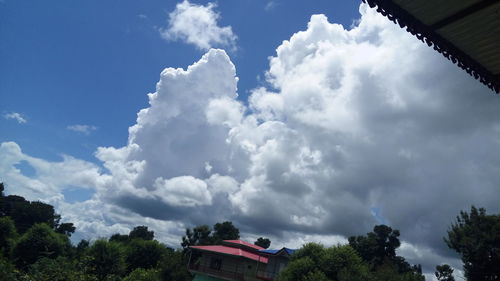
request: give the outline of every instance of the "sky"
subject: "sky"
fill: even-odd
[[[53,204],[65,221],[73,222],[78,227],[73,239],[105,237],[146,223],[161,241],[177,248],[186,227],[230,220],[241,229],[242,237],[251,241],[261,236],[270,237],[274,247],[297,247],[310,240],[328,245],[346,242],[346,237],[370,232],[375,224],[387,224],[401,231],[402,245],[398,252],[413,263],[421,263],[429,278],[436,264],[450,263],[460,275],[461,261],[446,246],[442,238],[460,210],[469,210],[472,205],[486,208],[488,213],[499,213],[500,152],[500,100],[490,90],[402,29],[360,2],[347,0],[329,1],[252,0],[186,1],[66,1],[2,0],[0,4],[0,171],[0,180],[6,183],[6,192]]]

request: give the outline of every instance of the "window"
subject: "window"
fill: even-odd
[[[222,263],[222,259],[220,258],[212,257],[210,261],[210,268],[216,270],[220,270],[221,268]]]

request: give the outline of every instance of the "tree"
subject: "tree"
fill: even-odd
[[[319,244],[313,243],[308,243],[294,253],[289,263],[279,275],[279,281],[359,281],[370,280],[370,275],[368,265],[361,259],[356,251],[348,245],[342,245],[326,248]]]
[[[10,217],[1,217],[0,220],[0,253],[3,253],[5,257],[10,257],[11,252],[13,248],[15,241],[18,235],[13,221]]]
[[[192,230],[188,228],[186,230],[186,235],[182,237],[182,241],[181,245],[185,251],[186,250],[190,247],[188,246],[201,245],[208,245],[212,244],[211,230],[209,226],[207,225],[202,225],[200,226],[194,227]]]
[[[396,250],[401,244],[399,239],[400,231],[385,225],[378,225],[374,227],[373,232],[369,232],[366,236],[351,236],[348,240],[350,245],[357,251],[364,261],[368,262],[371,267],[371,271],[374,272],[378,279],[382,280],[391,276],[396,279],[391,280],[399,280],[402,278],[408,280],[425,280],[420,265],[411,265],[402,257],[396,255]]]
[[[76,228],[73,223],[62,223],[57,226],[55,230],[58,233],[60,233],[68,236],[69,238],[75,232]]]
[[[236,240],[240,238],[239,233],[239,229],[234,226],[232,222],[228,221],[226,221],[222,223],[217,223],[214,225],[213,242],[214,244],[218,244],[222,242],[224,240]]]
[[[464,274],[467,280],[481,281],[484,280],[500,280],[500,215],[487,215],[485,209],[472,206],[470,214],[462,210],[456,221],[447,232],[448,236],[445,240],[448,246],[459,253],[463,262]]]
[[[373,232],[367,233],[367,236],[352,236],[348,238],[349,243],[361,256],[364,260],[375,266],[378,266],[382,264],[386,258],[392,259],[396,257],[395,250],[400,246],[400,242],[398,238],[400,234],[399,230],[394,230],[390,227],[385,225],[378,225],[374,227]]]
[[[260,237],[253,243],[256,245],[266,249],[271,245],[271,241],[267,238]]]
[[[189,281],[193,280],[193,277],[187,269],[188,260],[186,256],[182,251],[175,251],[172,249],[168,248],[167,253],[162,260],[159,266],[160,270],[161,268],[160,275],[162,281]]]
[[[13,264],[9,261],[0,255],[0,281],[13,281],[17,280],[17,277],[16,270]]]
[[[56,214],[53,206],[45,203],[36,201],[32,202],[28,201],[23,197],[15,195],[10,195],[5,197],[1,197],[0,212],[3,216],[10,216],[14,222],[18,233],[21,234],[25,233],[29,228],[38,223],[46,223],[51,229],[57,230],[61,218],[60,215]],[[70,230],[70,223],[62,227],[65,230]]]
[[[129,238],[132,239],[154,240],[154,233],[153,231],[149,231],[147,226],[136,226],[129,234]]]
[[[28,268],[29,276],[31,280],[44,281],[76,281],[78,274],[75,270],[74,266],[71,261],[65,258],[61,257],[54,259],[45,258],[45,257],[40,259],[35,263]]]
[[[90,243],[88,240],[82,239],[77,245],[76,250],[76,254],[78,258],[82,257],[87,251],[89,249]]]
[[[97,240],[90,248],[88,254],[90,258],[89,262],[89,266],[91,273],[95,274],[95,275],[99,281],[107,280],[111,277],[115,277],[122,276],[125,272],[125,264],[123,252],[118,243],[108,242],[104,240]]]
[[[132,272],[126,277],[122,280],[125,281],[161,281],[160,276],[158,270],[154,269],[151,269],[147,270],[142,268],[138,268]]]
[[[37,261],[38,259],[43,257],[54,258],[63,254],[69,250],[70,246],[70,242],[66,236],[56,233],[47,224],[36,224],[25,233],[21,236],[13,250],[13,256],[17,266],[23,268]]]
[[[165,247],[157,241],[152,241],[137,239],[132,241],[127,245],[126,252],[126,257],[127,271],[130,272],[138,268],[148,269],[155,268],[158,264],[167,251]]]
[[[436,278],[440,281],[455,281],[454,277],[453,276],[453,271],[454,271],[448,264],[444,264],[442,265],[437,265],[435,274]]]
[[[110,242],[126,242],[130,240],[130,239],[129,235],[116,233],[117,234],[113,234],[109,239]]]

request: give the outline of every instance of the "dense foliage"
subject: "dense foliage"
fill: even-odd
[[[472,205],[470,213],[461,211],[456,221],[448,232],[448,236],[445,241],[449,247],[457,251],[461,256],[464,266],[465,277],[469,280],[479,281],[494,280],[500,280],[500,215],[490,215],[486,214],[486,210],[482,208],[478,209]]]
[[[236,240],[240,238],[239,233],[239,229],[234,226],[232,222],[226,221],[222,223],[217,223],[214,225],[213,230],[207,225],[203,225],[197,226],[192,229],[186,229],[186,235],[182,237],[182,241],[181,245],[185,251],[191,246],[202,245],[211,245],[220,244],[224,240]]]
[[[69,238],[76,229],[72,223],[60,223],[61,217],[54,212],[53,206],[40,202],[30,202],[19,196],[12,195],[4,196],[4,186],[0,182],[0,281],[147,281],[185,281],[192,280],[192,276],[187,270],[187,257],[182,251],[169,248],[154,239],[154,232],[149,230],[147,226],[137,226],[128,234],[114,234],[108,239],[101,239],[90,242],[82,239],[75,247],[71,244]]]
[[[319,244],[311,243],[307,244],[300,249],[293,255],[290,263],[280,275],[280,281],[358,281],[368,280],[377,281],[421,281],[426,280],[422,274],[420,266],[412,266],[406,262],[404,258],[396,255],[396,250],[400,245],[399,236],[400,232],[384,225],[375,226],[374,231],[369,233],[365,236],[354,236],[349,238],[349,245],[340,245],[327,248]]]
[[[455,279],[453,275],[453,271],[454,271],[448,264],[445,264],[441,265],[437,265],[436,268],[435,274],[436,278],[440,281],[455,281]]]

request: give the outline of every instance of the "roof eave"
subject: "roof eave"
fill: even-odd
[[[500,93],[500,77],[494,75],[479,63],[438,34],[431,28],[421,22],[405,10],[395,4],[390,0],[362,0],[372,8],[376,8],[378,12],[397,24],[402,28],[404,28],[420,40],[440,53],[449,60],[463,69],[469,74],[498,94]]]

